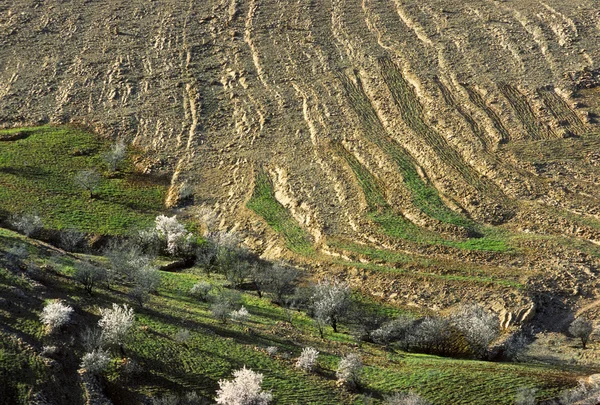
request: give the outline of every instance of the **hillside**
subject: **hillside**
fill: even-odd
[[[6,227],[14,215],[39,214],[45,226],[38,238],[56,246],[64,230],[84,231],[95,255],[114,237],[123,237],[148,225],[161,213],[177,214],[192,228],[201,230],[207,211],[218,216],[218,230],[238,232],[252,251],[266,260],[284,259],[308,270],[313,280],[331,276],[348,281],[354,290],[384,306],[426,314],[447,312],[467,302],[477,302],[498,315],[504,332],[564,333],[575,316],[600,317],[600,122],[600,14],[596,0],[501,1],[497,0],[270,0],[110,1],[41,1],[8,0],[0,3],[0,223]],[[78,171],[101,168],[102,181],[96,198],[88,198],[72,181]],[[118,140],[125,141],[130,158],[117,173],[107,173],[102,156]],[[211,374],[211,389],[229,366]],[[586,366],[579,374],[590,374],[595,369]]]

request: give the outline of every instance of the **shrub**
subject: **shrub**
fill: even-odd
[[[396,393],[386,397],[383,403],[385,405],[429,405],[430,403],[418,395],[418,394],[411,392],[407,393]]]
[[[190,290],[190,294],[195,297],[204,302],[208,301],[209,295],[213,288],[212,284],[211,284],[207,282],[204,281],[194,284]]]
[[[30,213],[26,213],[20,216],[16,215],[11,217],[10,223],[14,229],[28,237],[34,236],[42,227],[43,225],[41,218],[36,214]]]
[[[243,368],[234,372],[234,381],[219,380],[219,384],[220,388],[217,392],[216,403],[224,405],[268,405],[272,398],[271,392],[262,392],[261,386],[263,375],[248,369],[244,366]]]
[[[191,335],[189,330],[184,328],[182,328],[177,331],[174,336],[174,340],[179,343],[184,343],[190,339]]]
[[[536,405],[536,398],[537,390],[533,388],[519,388],[515,396],[515,405]]]
[[[270,346],[265,349],[267,354],[271,357],[275,357],[278,352],[278,348],[275,346]]]
[[[456,354],[458,350],[456,346],[456,335],[453,331],[450,323],[447,319],[436,317],[426,317],[417,324],[410,334],[409,339],[410,344],[416,347],[418,351],[426,353],[443,355]]]
[[[66,305],[59,301],[54,301],[47,304],[44,308],[40,316],[41,322],[47,326],[51,332],[70,322],[71,316],[74,310],[71,306]]]
[[[362,361],[358,355],[354,353],[351,353],[346,356],[340,360],[340,362],[336,371],[336,376],[338,381],[350,388],[354,388],[358,385],[359,381],[359,377],[363,367]]]
[[[100,309],[101,318],[98,323],[102,331],[102,340],[110,344],[115,344],[122,345],[127,334],[134,322],[134,314],[133,309],[128,307],[126,303],[122,306],[113,303],[112,309],[106,308]]]
[[[60,247],[65,250],[71,252],[78,250],[81,246],[85,240],[85,234],[75,229],[65,229],[60,231],[60,237],[59,235],[60,243]]]
[[[593,331],[593,325],[591,321],[582,317],[575,319],[571,324],[569,328],[569,332],[575,337],[580,339],[582,343],[583,349],[586,349],[586,346]]]
[[[409,347],[409,338],[414,326],[414,319],[408,316],[402,315],[397,318],[385,323],[379,328],[370,333],[374,342],[385,345],[396,343],[400,344],[407,351]]]
[[[95,351],[101,348],[103,344],[102,337],[102,333],[101,329],[97,328],[91,328],[87,327],[81,332],[80,336],[83,346],[86,352],[90,352]]]
[[[311,347],[304,347],[299,357],[296,362],[296,368],[309,372],[313,371],[317,365],[317,361],[319,353],[317,350]]]
[[[246,308],[243,305],[239,310],[235,310],[230,313],[230,316],[232,320],[238,322],[243,323],[248,320],[248,319],[250,315]]]
[[[82,359],[80,366],[81,368],[94,375],[99,374],[106,370],[110,362],[110,355],[105,351],[100,349],[98,350],[94,350],[85,354]]]

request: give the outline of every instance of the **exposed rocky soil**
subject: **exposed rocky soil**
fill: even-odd
[[[0,3],[0,126],[71,123],[85,125],[106,136],[122,137],[148,150],[148,160],[140,163],[146,170],[172,173],[172,189],[166,203],[174,206],[184,184],[196,186],[196,205],[214,207],[223,219],[221,227],[243,231],[251,245],[271,256],[285,254],[284,242],[247,206],[258,170],[265,170],[273,184],[276,198],[313,237],[317,248],[343,258],[347,253],[326,244],[333,237],[445,261],[427,273],[446,272],[462,263],[515,276],[526,288],[502,288],[463,281],[438,281],[424,284],[409,265],[401,277],[366,271],[367,282],[353,280],[374,294],[403,303],[438,309],[472,297],[509,310],[511,318],[522,318],[549,294],[572,311],[597,299],[596,278],[600,255],[592,243],[600,244],[600,154],[597,122],[600,48],[600,14],[595,0],[502,1],[394,0],[240,0],[71,2],[10,0]],[[342,153],[348,153],[381,184],[388,206],[418,227],[453,240],[466,239],[466,230],[417,203],[419,187],[431,187],[439,196],[441,212],[453,212],[478,223],[498,227],[517,238],[518,253],[473,252],[446,246],[425,246],[383,235],[369,218],[365,191]]]

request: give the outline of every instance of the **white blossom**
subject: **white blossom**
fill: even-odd
[[[248,369],[244,366],[243,368],[234,372],[234,377],[233,381],[221,380],[219,382],[220,389],[217,392],[216,403],[223,405],[268,405],[272,398],[271,392],[262,392],[261,385],[263,379],[263,375]]]
[[[134,321],[134,315],[133,308],[128,307],[126,303],[122,306],[113,303],[112,309],[100,309],[101,317],[98,323],[102,330],[102,340],[111,344],[121,344]]]
[[[85,370],[92,374],[98,374],[104,371],[108,366],[110,362],[110,355],[105,351],[100,349],[98,350],[94,350],[85,354],[82,359],[80,367]]]
[[[56,329],[66,324],[70,321],[71,315],[73,312],[73,308],[58,301],[54,301],[46,305],[40,315],[41,322],[48,326],[51,331]]]
[[[310,347],[306,347],[302,350],[301,354],[297,360],[296,364],[296,368],[298,368],[308,372],[313,371],[316,365],[317,360],[319,353],[315,348]]]

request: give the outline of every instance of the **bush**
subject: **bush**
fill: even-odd
[[[33,236],[42,228],[43,224],[41,218],[36,214],[31,213],[27,213],[19,216],[17,215],[11,217],[10,222],[11,226],[19,232],[29,237]]]
[[[340,362],[336,371],[336,376],[338,380],[349,388],[357,388],[359,381],[359,377],[363,367],[362,361],[358,355],[354,353],[351,353],[346,356],[340,360]]]
[[[122,345],[128,333],[134,322],[134,314],[133,309],[128,307],[126,303],[122,306],[113,303],[112,309],[104,308],[100,310],[101,318],[98,323],[102,331],[102,340],[110,344],[115,344]]]
[[[101,329],[97,328],[91,328],[87,327],[81,332],[80,336],[83,346],[86,352],[90,352],[95,351],[101,348],[103,344],[102,337],[102,333]]]
[[[456,341],[457,337],[453,330],[449,320],[437,317],[427,317],[417,323],[411,332],[409,338],[409,343],[421,352],[432,354],[445,355],[457,354],[460,350],[457,346]]]
[[[261,386],[263,375],[248,369],[244,366],[243,368],[234,372],[234,381],[219,380],[219,384],[220,388],[217,392],[216,403],[223,405],[268,405],[272,398],[271,392],[262,392]]]
[[[158,215],[155,220],[156,230],[158,234],[166,242],[166,252],[171,255],[176,256],[182,256],[191,254],[193,242],[193,235],[186,230],[183,224],[178,221],[175,216],[169,217],[162,215]]]
[[[208,301],[210,292],[213,290],[213,285],[207,282],[203,281],[198,283],[194,284],[190,290],[190,294],[195,297],[204,302]]]
[[[232,320],[238,322],[243,323],[247,321],[250,315],[246,308],[243,305],[239,310],[235,310],[230,313],[230,316]]]
[[[386,405],[429,405],[430,403],[415,393],[410,392],[408,393],[396,393],[389,396],[385,398],[383,404]]]
[[[179,343],[184,343],[190,339],[191,335],[189,330],[184,328],[178,330],[174,336],[174,340]]]
[[[81,368],[94,375],[99,374],[106,370],[110,362],[110,358],[109,353],[100,349],[98,350],[94,350],[85,354],[82,359],[80,366]]]
[[[41,322],[47,326],[51,332],[70,322],[71,316],[74,310],[71,306],[66,305],[59,301],[54,301],[47,304],[40,315]]]
[[[75,229],[65,229],[60,231],[60,237],[59,235],[60,243],[60,247],[65,250],[71,252],[76,251],[82,246],[85,239],[85,234]]]
[[[267,354],[271,357],[275,357],[276,356],[278,352],[278,348],[275,346],[270,346],[265,349]]]
[[[371,337],[374,342],[388,346],[394,343],[396,343],[402,346],[404,350],[409,350],[409,338],[414,326],[414,319],[408,316],[402,315],[395,319],[385,323],[379,328],[375,330],[371,333]]]
[[[319,353],[317,350],[311,347],[304,347],[299,357],[296,362],[296,367],[304,371],[311,372],[315,369]]]

